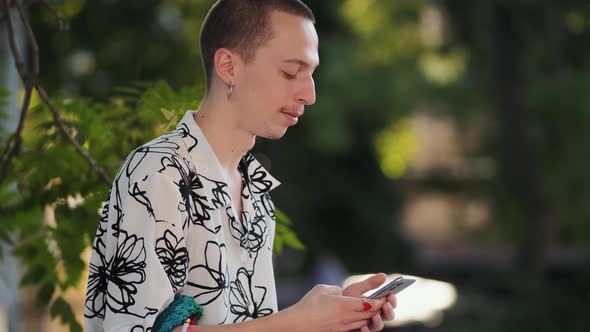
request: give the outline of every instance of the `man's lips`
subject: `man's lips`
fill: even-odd
[[[303,115],[303,112],[300,113],[296,112],[292,112],[284,111],[281,113],[283,113],[295,118],[298,118]]]
[[[298,118],[303,114],[303,112],[299,113],[300,112],[288,111],[282,111],[283,115],[284,114],[288,121],[290,125],[293,125],[297,123],[298,122]]]

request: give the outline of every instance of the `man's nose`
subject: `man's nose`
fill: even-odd
[[[312,105],[316,102],[315,83],[313,77],[309,77],[305,82],[303,85],[298,97],[298,102],[305,105]]]

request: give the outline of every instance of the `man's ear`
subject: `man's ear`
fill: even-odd
[[[238,55],[230,50],[225,48],[220,48],[215,52],[214,59],[214,67],[215,71],[220,78],[226,85],[235,84],[236,80],[236,75],[238,71],[239,63],[240,60]]]

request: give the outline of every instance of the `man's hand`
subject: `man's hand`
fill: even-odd
[[[395,295],[391,294],[387,296],[387,300],[383,305],[380,312],[372,316],[368,323],[368,326],[364,326],[359,330],[362,332],[379,331],[383,329],[384,325],[384,321],[389,321],[394,319],[394,308],[396,307],[397,303]],[[351,284],[342,291],[342,295],[353,297],[362,297],[365,292],[380,287],[386,280],[386,275],[381,272],[362,281]]]

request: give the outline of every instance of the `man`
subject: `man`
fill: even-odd
[[[248,152],[254,145],[257,136],[277,140],[304,114],[304,106],[315,103],[315,89],[312,74],[319,63],[317,35],[312,12],[298,0],[219,0],[210,11],[201,30],[201,50],[207,81],[207,92],[197,112],[187,112],[175,130],[147,143],[130,154],[117,175],[104,208],[93,248],[85,309],[87,331],[148,331],[161,322],[176,303],[176,293],[188,297],[204,311],[197,325],[199,331],[318,331],[379,330],[383,328],[383,319],[393,319],[394,295],[378,300],[359,299],[363,293],[384,283],[385,276],[380,274],[342,290],[334,286],[317,285],[300,302],[278,313],[272,265],[272,246],[274,238],[274,209],[269,193],[278,184]],[[173,331],[182,331],[177,325]]]

